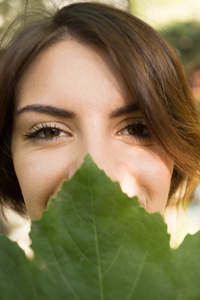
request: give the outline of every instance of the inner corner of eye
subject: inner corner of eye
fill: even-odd
[[[122,134],[119,130],[119,132],[116,132],[116,136],[122,136]]]

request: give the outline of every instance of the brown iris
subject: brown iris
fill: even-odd
[[[131,135],[136,136],[140,136],[145,135],[145,132],[146,126],[145,126],[142,124],[132,124],[128,126],[127,129],[128,133]]]
[[[58,129],[52,128],[46,128],[48,129],[43,129],[43,133],[44,137],[49,138],[55,137],[59,136],[60,132]]]

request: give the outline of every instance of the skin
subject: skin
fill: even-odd
[[[142,205],[150,212],[164,212],[168,198],[172,173],[174,165],[172,160],[168,156],[155,142],[149,135],[140,111],[135,106],[131,100],[122,79],[118,72],[105,53],[91,46],[81,44],[75,41],[67,40],[53,45],[43,51],[31,64],[22,76],[17,92],[15,120],[12,141],[12,153],[15,169],[30,218],[35,219],[40,218],[43,211],[46,207],[50,196],[55,194],[59,189],[64,179],[69,179],[81,165],[86,154],[90,154],[97,165],[106,172],[111,179],[120,183],[122,190],[130,196],[137,195]],[[59,114],[55,114],[55,109],[59,110]]]

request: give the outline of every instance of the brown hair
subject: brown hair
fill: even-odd
[[[62,8],[52,15],[48,14],[43,14],[36,19],[26,20],[10,40],[3,47],[4,41],[2,43],[0,62],[0,192],[1,202],[9,205],[19,212],[24,211],[24,201],[14,169],[12,160],[11,145],[13,122],[15,106],[15,95],[19,80],[27,67],[43,49],[63,39],[73,39],[83,43],[93,44],[105,50],[117,67],[122,75],[132,97],[133,101],[137,103],[145,119],[150,133],[175,162],[175,167],[173,172],[169,200],[174,196],[177,191],[183,188],[178,201],[188,199],[199,180],[200,168],[199,160],[200,156],[200,124],[199,115],[180,61],[172,49],[156,31],[141,20],[130,14],[120,10],[103,4],[91,3],[76,3]]]

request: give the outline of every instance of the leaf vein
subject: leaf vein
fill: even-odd
[[[59,258],[58,260],[57,257],[55,253],[54,248],[55,247],[51,246],[53,250],[53,255],[54,253],[56,263],[58,267],[61,272],[63,278],[66,283],[71,290],[72,294],[74,295],[77,300],[80,300],[81,299],[72,286],[67,278],[66,274],[64,273],[62,268],[59,262]]]
[[[96,221],[95,219],[94,206],[93,195],[91,187],[91,183],[90,185],[90,196],[92,211],[93,222],[94,228],[95,243],[97,255],[98,269],[99,278],[100,290],[100,299],[103,300],[104,300],[103,286],[102,273],[101,262],[99,248],[97,233]]]
[[[66,226],[64,224],[62,220],[64,230],[65,230],[69,237],[73,243],[74,245],[77,249],[87,261],[95,267],[97,267],[93,261],[86,256],[86,255],[78,245],[74,239],[73,238]]]
[[[106,273],[110,272],[109,271],[112,267],[116,261],[119,256],[119,255],[121,251],[121,249],[123,245],[123,243],[122,243],[119,248],[114,258],[111,263],[103,273],[103,277]]]
[[[145,253],[143,261],[141,265],[138,273],[134,283],[133,284],[133,285],[129,294],[127,298],[127,300],[130,300],[133,294],[136,287],[136,285],[138,282],[141,276],[142,270],[143,272],[144,265],[146,261],[147,256],[149,251],[147,250],[146,249],[146,253]]]

